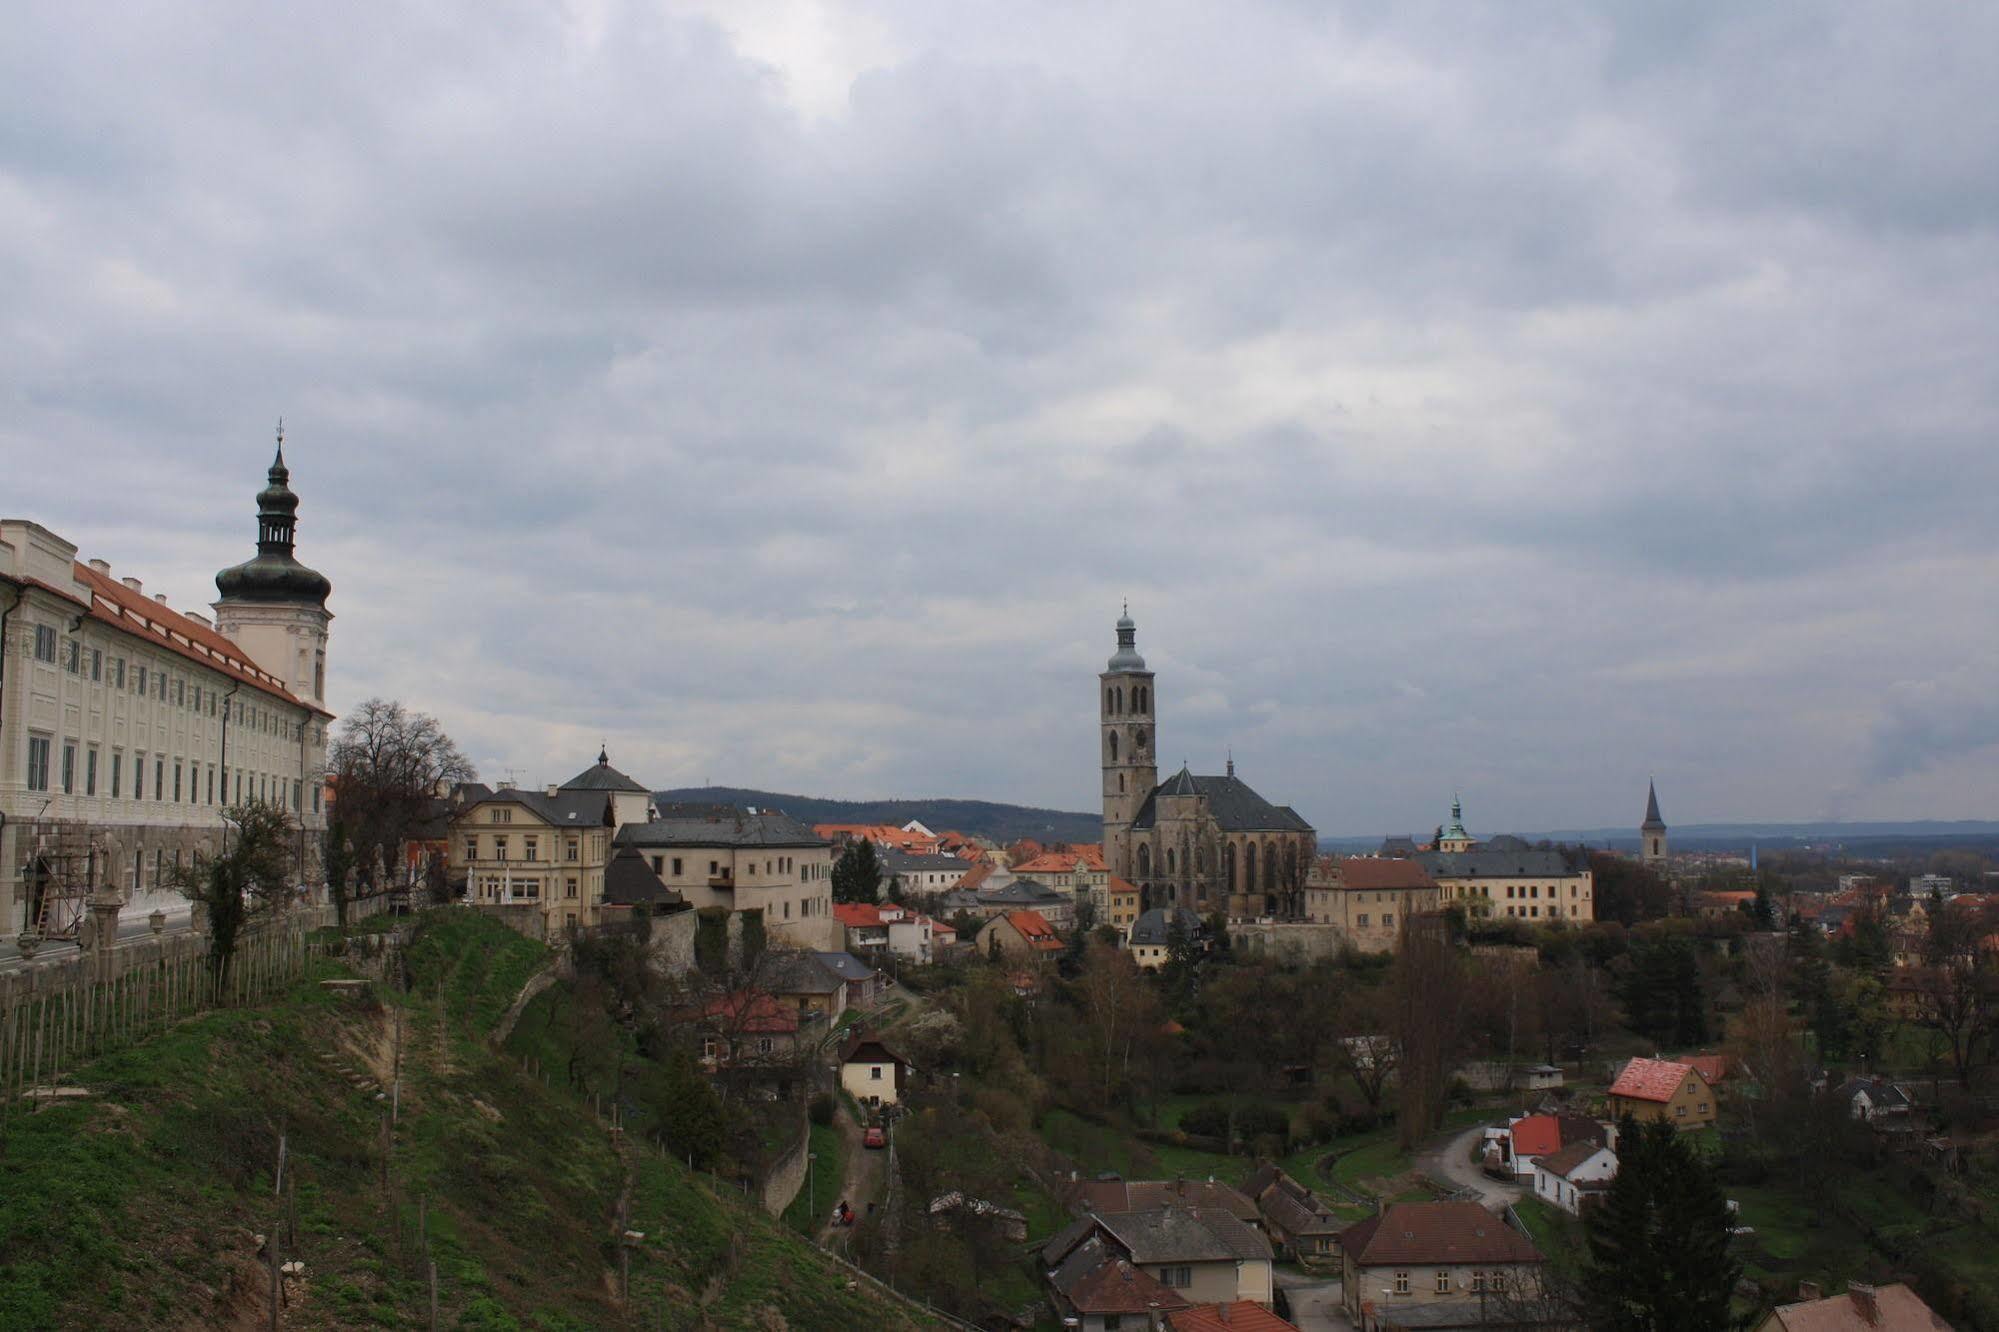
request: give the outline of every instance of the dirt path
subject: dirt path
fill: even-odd
[[[881,1149],[869,1150],[862,1146],[862,1130],[842,1102],[834,1120],[842,1140],[844,1168],[837,1192],[819,1195],[824,1199],[821,1211],[828,1219],[839,1202],[845,1200],[859,1218],[858,1224],[867,1223],[867,1203],[881,1201],[885,1174],[887,1153]],[[823,1221],[818,1241],[829,1247],[837,1247],[852,1232]]]
[[[1497,1211],[1508,1205],[1518,1203],[1526,1194],[1524,1187],[1486,1175],[1470,1158],[1472,1147],[1484,1134],[1485,1125],[1475,1125],[1428,1146],[1417,1158],[1418,1167],[1432,1175],[1457,1187],[1473,1189],[1481,1195],[1479,1201],[1490,1210]]]

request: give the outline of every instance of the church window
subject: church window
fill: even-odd
[[[1266,845],[1264,856],[1264,888],[1266,893],[1275,892],[1277,887],[1277,858],[1274,846]]]
[[[1142,753],[1146,748],[1147,744],[1146,731],[1143,727],[1133,729],[1133,753]]]
[[[1120,794],[1125,793],[1126,789],[1125,775],[1121,773],[1118,776],[1118,789]]]
[[[1142,715],[1148,711],[1149,701],[1149,687],[1138,687],[1135,692],[1137,700],[1135,710]]]
[[[1253,890],[1257,880],[1257,849],[1255,843],[1247,843],[1244,848],[1245,882],[1246,890]]]
[[[1151,873],[1152,861],[1150,848],[1149,844],[1141,844],[1138,850],[1137,860],[1140,877],[1149,877]]]
[[[1119,755],[1119,744],[1118,737],[1115,732],[1111,732],[1108,737],[1109,757],[1112,762],[1118,761]]]
[[[1166,871],[1170,875],[1176,872],[1176,860],[1175,851],[1169,847],[1166,852]]]
[[[1227,889],[1232,895],[1236,890],[1236,856],[1234,844],[1230,844],[1224,847],[1223,857]]]

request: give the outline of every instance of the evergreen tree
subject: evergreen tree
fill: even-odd
[[[842,903],[873,903],[879,900],[882,873],[879,859],[871,841],[861,839],[851,844],[835,863],[832,873],[833,900]]]
[[[1581,1278],[1588,1325],[1597,1332],[1709,1332],[1746,1326],[1729,1308],[1741,1268],[1728,1251],[1731,1221],[1724,1196],[1708,1170],[1668,1121],[1654,1121],[1641,1126],[1626,1116],[1618,1133],[1619,1170],[1601,1206],[1590,1214],[1587,1230],[1590,1261]]]
[[[1768,884],[1759,881],[1752,909],[1752,917],[1757,929],[1767,931],[1775,928],[1775,911]]]

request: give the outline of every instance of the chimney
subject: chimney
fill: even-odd
[[[1226,1324],[1232,1322],[1231,1311],[1231,1301],[1221,1301],[1217,1307],[1220,1321]]]
[[[141,579],[127,576],[120,580],[125,587],[137,593],[143,594],[143,589]]]
[[[1800,1302],[1816,1301],[1822,1298],[1822,1289],[1818,1283],[1810,1281],[1799,1281],[1798,1294]]]
[[[110,567],[108,562],[102,559],[93,558],[87,562],[90,568],[101,575],[110,576]]]
[[[1850,1282],[1848,1288],[1849,1297],[1859,1315],[1869,1327],[1879,1324],[1879,1313],[1876,1289],[1873,1285]]]
[[[555,784],[548,784],[544,789],[545,796],[552,798],[557,796],[560,788]]]
[[[195,611],[187,611],[182,613],[184,617],[206,627],[212,627],[212,623],[206,615]]]
[[[164,593],[158,593],[154,595],[154,600],[158,603],[164,605],[168,603],[169,597]]]

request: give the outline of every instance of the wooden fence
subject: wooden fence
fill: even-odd
[[[207,936],[190,931],[128,941],[117,947],[26,966],[0,976],[0,1104],[11,1108],[24,1099],[38,1104],[63,1095],[57,1088],[66,1070],[100,1054],[134,1043],[185,1017],[211,1009],[256,1001],[293,982],[304,972],[309,955],[308,920],[301,918],[245,929],[226,979],[219,986],[209,964]]]

